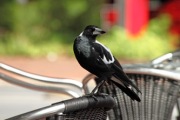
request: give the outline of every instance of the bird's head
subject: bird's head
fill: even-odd
[[[86,27],[83,32],[83,35],[88,36],[86,37],[96,38],[98,35],[103,34],[106,32],[96,26],[92,25],[90,25]]]

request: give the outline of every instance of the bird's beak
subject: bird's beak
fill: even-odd
[[[93,35],[98,35],[106,33],[106,32],[99,28],[95,28],[95,32],[94,30]]]

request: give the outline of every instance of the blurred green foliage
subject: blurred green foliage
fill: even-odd
[[[1,55],[16,55],[39,56],[44,56],[49,52],[66,53],[66,49],[71,48],[70,46],[73,42],[75,38],[81,31],[85,26],[91,24],[100,25],[100,13],[99,11],[101,7],[103,0],[78,0],[74,1],[68,0],[12,0],[1,0],[0,3],[0,52]]]
[[[100,39],[102,40],[101,42],[108,46],[114,54],[116,56],[121,58],[138,59],[154,59],[154,58],[171,51],[174,49],[170,41],[171,40],[173,36],[168,32],[170,23],[170,18],[169,20],[168,16],[162,15],[150,21],[146,31],[140,35],[135,37],[129,36],[127,32],[123,29],[118,27],[113,28],[107,35],[101,37]]]
[[[73,55],[72,46],[73,42],[76,36],[79,35],[86,25],[92,24],[100,26],[100,11],[102,7],[104,0],[77,0],[75,1],[69,0],[7,0],[0,0],[0,55],[15,55],[34,56],[32,57],[41,56],[45,56],[51,52],[57,53],[59,55],[65,54],[68,55]],[[150,59],[156,57],[165,53],[171,50],[172,48],[169,41],[171,37],[168,33],[169,21],[166,17],[164,17],[151,20],[147,28],[148,28],[143,35],[135,39],[127,36],[127,32],[123,29],[118,27],[115,27],[106,34],[100,37],[101,42],[106,44],[112,51],[116,57],[125,58],[142,59]]]

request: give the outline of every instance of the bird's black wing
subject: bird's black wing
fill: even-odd
[[[95,51],[95,52],[97,55],[96,57],[102,61],[106,66],[110,66],[109,70],[112,75],[111,79],[113,83],[117,86],[124,92],[134,100],[134,99],[138,101],[140,101],[140,99],[138,95],[134,92],[132,88],[134,88],[139,92],[141,92],[134,84],[125,73],[126,72],[124,72],[122,67],[118,61],[112,54],[110,50],[103,45],[99,43],[95,43],[94,47]]]
[[[102,60],[104,64],[108,65],[114,62],[114,58],[110,50],[100,43],[98,42],[97,42],[93,43],[94,54],[95,53],[97,58]]]
[[[134,84],[126,74],[123,70],[123,69],[120,64],[119,64],[117,60],[116,59],[116,63],[115,61],[114,64],[112,66],[115,71],[116,71],[114,75],[114,77],[121,79],[121,80],[125,86],[129,87],[129,88],[133,87],[134,88],[139,92],[142,92],[137,88],[136,84],[135,86]]]
[[[115,60],[113,64],[112,65],[112,70],[113,68],[115,72],[114,73],[110,79],[111,79],[111,81],[125,93],[133,100],[141,101],[138,95],[137,94],[132,88],[135,88],[138,92],[142,93],[141,92],[136,86],[129,78],[123,70],[123,69],[119,62],[118,62],[116,58],[115,59]]]
[[[92,53],[92,57],[93,55],[92,59],[93,57],[96,61],[96,64],[95,64],[99,69],[100,67],[101,71],[105,73],[104,75],[107,73],[109,73],[109,76],[113,71],[111,69],[111,63],[115,62],[114,61],[114,58],[110,50],[100,43],[98,42],[94,42],[92,46],[92,51],[91,49]]]

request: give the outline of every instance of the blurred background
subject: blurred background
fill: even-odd
[[[79,35],[86,26],[92,24],[100,27],[107,31],[107,33],[97,39],[110,48],[115,56],[124,63],[132,63],[138,61],[148,61],[168,52],[179,49],[180,45],[180,0],[99,0],[75,0],[77,1],[68,0],[0,0],[0,62],[8,64],[26,71],[48,76],[72,78],[80,80],[88,73],[80,67],[74,58],[72,47],[75,37]],[[42,92],[37,92],[14,86],[1,81],[0,86],[0,119],[6,118],[31,110],[51,104],[51,103],[62,99],[66,99],[66,97],[59,96]]]
[[[80,34],[84,27],[90,24],[96,25],[104,29],[109,32],[98,39],[108,46],[117,57],[122,58],[145,59],[151,59],[170,51],[179,48],[180,44],[179,42],[180,26],[180,15],[179,0],[140,0],[136,1],[130,0],[90,0],[92,1],[84,0],[76,0],[75,2],[64,0],[48,0],[44,1],[40,0],[0,0],[0,56],[18,56],[43,57],[50,54],[73,56],[72,45],[75,37]]]

